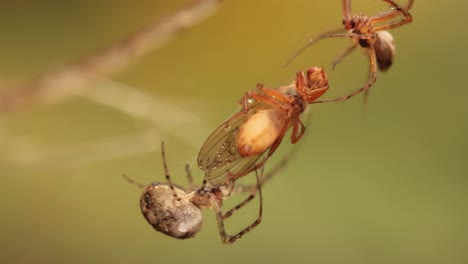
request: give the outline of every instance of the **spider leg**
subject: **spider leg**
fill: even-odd
[[[401,20],[382,25],[374,27],[374,31],[379,31],[386,30],[398,27],[412,22],[412,15],[408,12],[409,8],[407,8],[412,6],[414,0],[410,0],[407,5],[409,7],[403,8],[401,7],[391,0],[382,0],[390,4],[395,9],[389,12],[375,16],[371,18],[371,23],[374,24],[379,22],[383,22],[392,18],[396,16],[395,13],[400,13],[404,16]]]
[[[405,8],[406,11],[409,11],[412,7],[413,3],[414,5],[414,0],[409,0]]]
[[[206,175],[202,182],[202,184],[200,188],[201,189],[205,189],[208,183],[208,180],[206,179]]]
[[[261,186],[263,186],[268,182],[276,175],[286,168],[286,167],[291,159],[292,160],[297,156],[300,151],[302,144],[297,144],[292,150],[277,163],[265,174],[263,176],[261,179]],[[231,193],[233,194],[250,193],[255,191],[257,187],[257,184],[246,185],[238,184],[233,188],[233,189]]]
[[[374,36],[371,34],[362,34],[347,32],[343,33],[341,33],[331,34],[323,36],[325,38],[342,38],[359,39],[364,39],[368,40],[373,38]]]
[[[370,90],[368,89],[369,90],[365,90],[364,93],[363,102],[364,106],[364,110],[366,110],[368,101],[369,100]],[[372,68],[371,64],[369,64],[369,70],[367,74],[367,78],[369,79],[371,78]]]
[[[274,89],[266,88],[265,87],[261,89],[263,93],[264,93],[270,97],[273,97],[281,101],[287,102],[289,101],[288,96],[287,96],[283,93],[278,90]]]
[[[319,103],[332,102],[343,101],[347,100],[356,95],[364,91],[366,91],[376,82],[377,76],[377,61],[375,52],[374,45],[373,43],[370,43],[369,49],[370,65],[371,71],[370,69],[371,76],[367,83],[362,87],[354,91],[348,95],[343,97],[340,97],[335,99],[327,100],[323,100],[311,102],[312,103]]]
[[[220,207],[213,194],[210,194],[211,198],[210,199],[212,206],[214,209],[216,214],[220,235],[223,243],[229,244],[235,242],[258,225],[261,223],[263,210],[263,197],[261,187],[261,182],[257,170],[255,170],[257,182],[256,187],[254,192],[250,195],[243,201],[228,211],[224,215],[222,212]],[[243,207],[255,198],[258,191],[260,204],[259,207],[259,211],[257,219],[248,226],[236,234],[234,235],[227,235],[225,228],[224,221],[232,215],[236,211]],[[263,167],[261,167],[261,172],[263,176]]]
[[[370,90],[365,90],[363,99],[364,109],[364,111],[367,107],[367,105],[369,98]]]
[[[245,113],[250,110],[249,109],[249,100],[253,98],[258,100],[265,101],[264,96],[258,92],[252,91],[247,91],[241,99],[239,103],[242,107],[243,113]],[[262,92],[273,97],[282,98],[280,99],[286,98],[287,98],[285,95],[280,92],[276,90],[264,87],[263,84],[257,84],[256,88]],[[287,100],[285,99],[282,101]]]
[[[396,9],[392,9],[392,10],[385,12],[379,14],[374,17],[376,17],[380,16],[381,17],[385,16],[390,13],[395,13],[394,17],[395,16],[397,16],[401,13],[400,12],[395,10]],[[414,3],[414,0],[408,0],[408,1],[405,7],[402,7],[403,10],[407,12],[411,9]],[[393,2],[395,1],[390,2],[385,0],[381,0],[391,4],[393,8],[394,7],[397,5]]]
[[[283,105],[276,100],[268,96],[257,94],[256,95],[252,95],[252,99],[253,98],[256,100],[261,101],[270,105],[281,110],[283,109]]]
[[[128,176],[125,174],[121,175],[131,184],[132,184],[138,187],[139,188],[144,189],[146,186],[132,179]]]
[[[261,91],[265,94],[261,94],[256,92],[250,91],[245,94],[241,101],[241,105],[243,105],[243,109],[244,110],[237,114],[244,114],[249,110],[247,100],[252,99],[266,103],[281,110],[283,110],[283,104],[280,102],[285,102],[285,103],[289,102],[289,101],[288,97],[284,94],[276,90],[267,88],[262,88]]]
[[[338,34],[346,34],[344,29],[340,28],[341,29],[336,29],[320,34],[320,35],[313,38],[310,38],[308,42],[291,55],[284,65],[284,67],[288,66],[294,60],[307,49],[314,44],[320,40],[324,38],[328,38],[328,37],[337,35]]]
[[[217,220],[218,227],[219,231],[222,241],[225,241],[226,237],[228,237],[228,235],[226,233],[223,217],[223,215],[219,204],[217,200],[214,195],[215,194],[209,193],[211,206],[215,212]]]
[[[383,22],[387,20],[389,20],[402,14],[401,13],[401,12],[394,9],[392,9],[389,11],[383,12],[373,16],[369,18],[372,22],[373,24]]]
[[[180,196],[179,198],[176,191],[175,190],[174,185],[171,180],[167,165],[165,152],[164,141],[161,141],[161,151],[162,159],[165,175],[166,180],[168,184],[170,187],[171,191],[173,191],[173,196],[179,201],[181,200]]]
[[[294,144],[298,142],[301,139],[305,132],[305,128],[306,129],[299,117],[295,117],[292,121],[293,129],[291,138],[291,142]],[[300,125],[300,129],[299,131],[299,127]]]
[[[347,56],[352,52],[355,50],[358,45],[358,43],[356,42],[351,46],[350,46],[341,53],[333,60],[332,65],[332,69],[335,70],[337,64],[338,64]]]
[[[342,0],[342,4],[343,20],[347,21],[348,20],[351,18],[351,1],[349,0]]]
[[[196,184],[195,184],[192,176],[191,169],[189,164],[186,164],[185,167],[187,178],[189,185],[190,189],[194,189],[196,186]]]
[[[243,207],[255,198],[256,194],[254,193],[250,195],[247,198],[237,205],[232,208],[222,215],[223,220],[225,220],[233,215],[234,212],[237,211]],[[257,188],[257,183],[256,186],[255,184],[256,188]],[[232,191],[231,192],[232,194]]]

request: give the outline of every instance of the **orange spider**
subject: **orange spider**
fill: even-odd
[[[301,71],[297,73],[295,80],[292,84],[275,89],[267,88],[262,85],[257,85],[257,91],[248,91],[240,101],[241,111],[233,115],[220,126],[210,135],[201,148],[198,157],[198,167],[205,171],[205,177],[211,184],[218,186],[237,179],[260,167],[275,151],[280,144],[287,130],[292,127],[291,141],[293,144],[300,140],[306,130],[300,118],[300,114],[304,112],[308,104],[314,101],[325,93],[329,89],[327,77],[322,68],[312,67],[305,74]],[[265,155],[264,159],[259,158]]]
[[[393,37],[387,30],[405,25],[412,22],[412,15],[408,12],[415,0],[409,0],[406,7],[401,7],[392,0],[381,0],[391,5],[392,10],[373,16],[368,16],[364,14],[351,15],[351,0],[342,0],[343,11],[343,21],[344,29],[333,30],[322,34],[315,38],[310,39],[308,43],[294,54],[288,61],[286,65],[293,61],[296,57],[313,44],[322,39],[327,38],[349,38],[354,40],[354,44],[342,52],[332,63],[333,68],[345,57],[353,51],[359,46],[367,51],[369,55],[370,65],[370,78],[366,84],[362,87],[345,96],[330,100],[324,100],[316,101],[313,103],[318,103],[340,101],[346,100],[364,91],[366,100],[370,87],[376,82],[378,70],[385,71],[389,69],[393,62],[395,51],[395,46],[393,42]],[[402,20],[391,21],[399,15],[403,16]]]

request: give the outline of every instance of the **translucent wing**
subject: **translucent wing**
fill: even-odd
[[[210,135],[201,148],[198,157],[198,164],[199,168],[205,171],[205,176],[214,186],[223,185],[227,180],[236,179],[245,175],[257,168],[260,164],[261,158],[266,153],[268,153],[268,148],[265,152],[246,157],[242,157],[237,150],[237,135],[239,132],[239,126],[245,122],[248,118],[259,110],[270,108],[269,104],[258,103],[247,111],[242,111],[232,116],[221,125]]]

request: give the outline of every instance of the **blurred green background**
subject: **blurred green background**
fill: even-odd
[[[414,23],[392,31],[397,47],[395,62],[389,72],[379,75],[365,112],[360,97],[344,103],[312,105],[307,134],[300,143],[300,151],[264,190],[264,218],[261,224],[234,245],[220,244],[214,213],[205,210],[203,230],[193,239],[179,241],[155,232],[144,220],[139,210],[140,190],[120,177],[124,173],[144,184],[164,178],[159,149],[160,140],[166,140],[169,166],[175,182],[185,186],[183,163],[195,161],[198,149],[212,130],[236,110],[238,99],[260,81],[270,88],[289,83],[297,70],[316,65],[325,67],[329,75],[331,88],[325,98],[335,98],[361,86],[367,76],[367,58],[357,51],[332,71],[329,62],[351,41],[342,39],[324,41],[309,49],[288,67],[281,67],[287,58],[310,37],[341,25],[341,1],[293,0],[252,1],[236,0],[226,2],[216,14],[182,34],[163,48],[151,53],[110,81],[97,83],[97,90],[121,86],[156,101],[153,119],[138,118],[84,97],[77,98],[51,106],[40,106],[0,116],[0,204],[1,216],[0,239],[0,263],[261,263],[468,263],[467,193],[468,159],[468,114],[466,81],[468,36],[466,32],[468,2],[461,1],[416,1],[413,9]],[[0,3],[0,79],[5,80],[25,78],[56,68],[116,41],[158,16],[170,13],[185,1],[4,1]],[[232,233],[256,218],[257,201],[225,224]],[[371,14],[386,10],[389,6],[377,0],[355,0],[352,11]],[[286,140],[269,165],[286,156],[291,144]],[[194,169],[197,182],[201,182],[202,172]]]

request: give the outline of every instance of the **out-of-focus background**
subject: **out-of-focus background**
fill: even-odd
[[[301,141],[299,153],[291,159],[289,165],[264,187],[264,222],[232,246],[220,243],[214,212],[204,211],[204,227],[194,239],[179,241],[155,232],[144,220],[139,210],[140,190],[122,179],[123,172],[142,184],[164,179],[159,146],[161,140],[166,141],[169,167],[175,182],[186,186],[183,164],[195,162],[198,149],[212,130],[237,110],[238,99],[260,81],[269,87],[289,84],[297,70],[319,65],[328,71],[331,88],[325,98],[335,98],[357,88],[367,79],[368,61],[361,51],[356,52],[332,71],[329,62],[351,42],[345,39],[326,40],[312,47],[286,68],[282,67],[287,58],[311,36],[341,26],[341,1],[226,1],[216,14],[180,35],[162,48],[149,54],[122,73],[94,84],[99,95],[77,97],[54,105],[33,107],[0,115],[0,263],[251,263],[255,262],[296,263],[467,263],[468,112],[466,81],[468,39],[466,32],[468,3],[461,1],[416,1],[413,9],[414,23],[391,31],[397,46],[395,63],[387,73],[379,75],[365,110],[360,96],[344,103],[312,105],[306,135]],[[119,40],[156,17],[169,14],[185,1],[10,1],[0,3],[0,79],[4,81],[27,78],[59,67]],[[234,232],[256,219],[257,201],[226,222],[228,231]],[[352,11],[373,14],[388,9],[388,5],[376,0],[355,0]],[[285,139],[282,147],[271,161],[271,165],[289,154],[291,144]],[[203,175],[194,165],[195,179],[200,183]],[[132,109],[139,113],[151,105],[146,115],[131,114]]]

